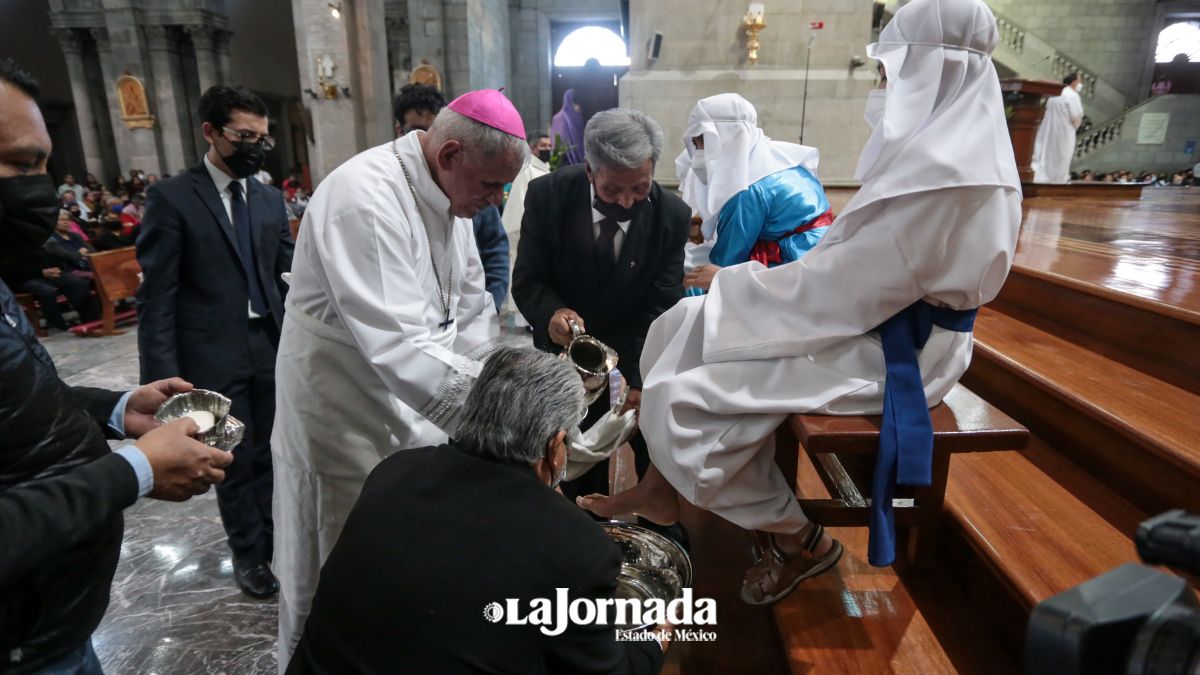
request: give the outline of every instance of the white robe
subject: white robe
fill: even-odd
[[[530,161],[517,175],[512,182],[501,220],[509,242],[509,260],[510,264],[509,279],[511,279],[517,257],[523,216],[525,209],[525,198],[529,182],[550,173],[549,165],[536,156],[531,156]],[[518,325],[528,325],[518,311],[512,296],[512,285],[510,284],[508,293],[503,310],[517,312]]]
[[[1044,116],[1035,139],[1034,155],[1031,163],[1034,170],[1034,182],[1064,184],[1070,181],[1070,166],[1076,149],[1076,130],[1082,121],[1083,109],[1080,96],[1072,87],[1066,86],[1060,96],[1050,98],[1046,103]]]
[[[644,386],[639,423],[655,465],[685,499],[746,529],[793,533],[808,522],[774,461],[771,435],[790,413],[879,414],[886,368],[878,336],[870,330],[920,298],[957,309],[975,308],[995,297],[1006,277],[1015,248],[1020,221],[1020,194],[1014,189],[980,186],[945,189],[887,198],[844,215],[816,248],[799,261],[769,270],[754,262],[722,269],[708,296],[684,299],[652,324],[641,358]],[[936,328],[918,357],[928,401],[933,406],[951,389],[970,363],[971,335]]]
[[[487,291],[470,220],[452,218],[449,201],[433,181],[420,149],[420,133],[410,133],[397,142],[421,203],[415,205],[390,142],[349,159],[326,178],[309,203],[297,241],[276,370],[277,411],[272,442],[274,469],[274,568],[280,582],[279,671],[283,673],[300,636],[317,583],[320,566],[330,552],[369,472],[392,452],[444,442],[455,426],[468,390],[499,333],[491,296]],[[439,327],[444,315],[431,262],[435,257],[444,282],[452,264],[451,325]]]

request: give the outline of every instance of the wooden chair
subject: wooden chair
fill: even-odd
[[[95,321],[72,328],[72,332],[79,334],[111,336],[122,334],[126,331],[116,329],[115,325],[117,321],[136,317],[136,310],[127,310],[118,315],[116,308],[117,303],[135,295],[140,284],[140,276],[141,269],[136,259],[136,247],[127,247],[109,251],[87,254],[94,276],[94,280],[103,316],[98,327]]]
[[[41,325],[41,311],[35,298],[32,294],[24,293],[18,293],[14,296],[25,313],[27,318],[34,328],[35,334],[39,337],[47,337],[48,331]]]
[[[923,488],[897,488],[893,504],[898,531],[897,560],[918,565],[929,558],[935,539],[936,526],[944,504],[951,454],[1025,449],[1030,433],[1021,425],[961,385],[956,385],[941,404],[931,409],[934,443],[931,486]],[[869,523],[869,493],[875,453],[878,447],[881,418],[877,416],[844,416],[793,414],[776,432],[777,460],[790,480],[794,480],[798,459],[797,450],[802,447],[811,457],[818,474],[831,495],[829,499],[800,499],[801,507],[813,521],[828,527],[866,527]]]

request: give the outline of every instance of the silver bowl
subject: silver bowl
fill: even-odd
[[[212,413],[215,419],[213,427],[207,431],[194,434],[195,438],[208,445],[225,450],[230,439],[236,434],[236,439],[228,449],[232,449],[240,440],[244,432],[244,424],[228,415],[232,403],[230,399],[216,392],[202,389],[195,389],[189,392],[174,395],[161,405],[155,415],[156,419],[163,424],[167,424],[195,411],[206,411]]]
[[[622,565],[618,575],[616,595],[618,599],[628,598],[642,601],[655,598],[668,602],[683,597],[683,589],[691,587],[693,567],[687,552],[675,542],[664,536],[641,526],[615,521],[599,524],[622,551]],[[633,628],[640,629],[653,626],[620,626],[621,629]]]

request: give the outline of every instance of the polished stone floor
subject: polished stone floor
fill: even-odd
[[[215,490],[181,504],[144,499],[125,511],[125,537],[106,615],[93,637],[94,646],[107,675],[244,675],[275,672],[275,647],[277,628],[277,609],[275,600],[259,601],[239,593],[232,579],[232,561],[217,509]],[[133,326],[126,334],[114,337],[79,338],[69,333],[56,332],[42,341],[54,360],[62,378],[70,384],[125,390],[136,386],[138,377],[137,332]],[[506,331],[505,343],[527,347],[531,340],[521,331]]]
[[[125,511],[125,538],[106,616],[92,640],[107,675],[163,675],[275,673],[276,603],[254,600],[238,592],[232,580],[232,561],[217,509],[215,491],[209,493],[180,504],[144,499]],[[138,373],[136,328],[118,337],[78,338],[68,333],[57,333],[43,340],[64,379],[72,384],[123,390],[136,386]]]

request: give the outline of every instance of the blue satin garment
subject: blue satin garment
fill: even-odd
[[[735,195],[724,205],[718,216],[716,241],[709,255],[709,263],[726,267],[747,262],[756,243],[761,240],[778,242],[782,261],[770,267],[794,261],[817,245],[829,228],[823,227],[797,234],[793,231],[825,213],[830,207],[822,186],[815,176],[800,165],[766,176]],[[689,287],[684,290],[689,297],[705,295],[704,289]]]
[[[924,301],[918,301],[892,317],[877,328],[883,347],[886,371],[880,442],[873,476],[868,555],[869,564],[881,567],[893,564],[895,556],[895,527],[892,501],[896,485],[929,486],[931,482],[933,431],[917,353],[926,343],[934,326],[957,332],[971,332],[978,309],[958,310],[936,307]]]
[[[801,165],[773,173],[757,181],[733,197],[723,206],[718,218],[716,242],[708,258],[714,265],[726,267],[747,262],[754,246],[760,240],[778,242],[781,250],[782,264],[797,260],[818,243],[828,229],[823,227],[798,234],[792,232],[825,213],[830,207],[822,186],[815,176]]]

